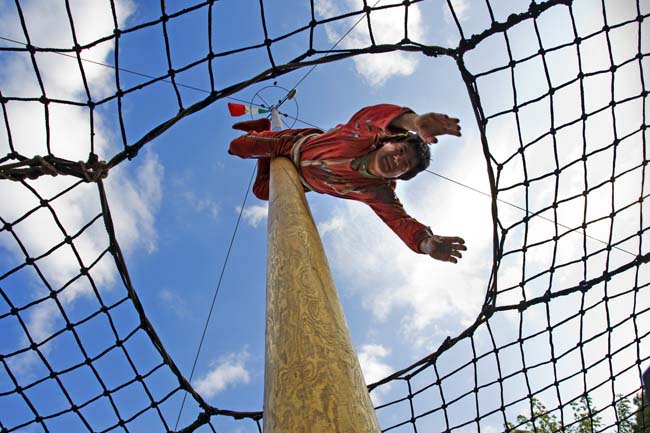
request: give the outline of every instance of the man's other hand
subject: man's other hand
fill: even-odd
[[[434,113],[425,113],[414,118],[414,131],[427,143],[437,143],[438,139],[435,136],[442,135],[452,135],[460,137],[461,135],[461,128],[459,124],[459,119],[450,117],[444,114]]]
[[[427,254],[433,258],[441,261],[445,261],[455,263],[462,257],[461,251],[466,251],[465,241],[459,237],[451,237],[434,235],[423,240],[420,244],[420,249],[423,253]]]

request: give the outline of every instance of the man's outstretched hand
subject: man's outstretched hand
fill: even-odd
[[[465,242],[461,237],[451,237],[434,235],[423,240],[420,244],[420,250],[435,259],[448,262],[455,263],[462,257],[461,251],[468,250],[464,244]]]
[[[437,136],[442,135],[448,135],[461,136],[461,128],[459,124],[459,119],[450,117],[444,114],[434,113],[427,113],[419,115],[413,112],[406,112],[399,116],[391,122],[390,126],[396,128],[416,132],[427,144],[437,143]]]
[[[413,123],[415,132],[427,143],[437,143],[438,139],[435,136],[442,135],[452,135],[460,137],[461,135],[461,128],[459,124],[459,119],[450,117],[444,114],[434,113],[425,113],[414,118]]]

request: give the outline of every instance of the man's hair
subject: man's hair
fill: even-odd
[[[382,143],[391,142],[403,142],[410,146],[414,151],[416,156],[417,162],[411,169],[397,178],[403,180],[408,180],[416,176],[419,172],[423,171],[429,166],[431,157],[429,146],[421,139],[419,135],[412,133],[405,133],[405,134],[386,136],[381,141]]]

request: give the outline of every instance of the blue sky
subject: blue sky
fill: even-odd
[[[192,383],[212,405],[237,410],[258,410],[262,408],[266,231],[265,204],[245,192],[255,164],[226,154],[229,141],[236,136],[223,99],[184,119],[147,145],[136,158],[113,169],[107,181],[108,198],[134,286],[154,327],[182,372],[188,377],[241,205],[243,216],[227,265]],[[455,336],[473,322],[482,305],[492,264],[492,224],[489,198],[425,172],[397,189],[408,211],[440,234],[464,236],[470,249],[459,265],[442,264],[412,253],[363,205],[309,193],[309,202],[319,228],[367,381],[371,383],[435,350],[447,336]],[[421,112],[443,112],[461,118],[463,138],[444,138],[432,147],[433,171],[489,193],[486,164],[468,94],[451,59],[392,53],[345,60],[317,67],[298,87],[299,118],[324,129],[347,120],[359,107],[389,101]],[[127,143],[133,143],[178,111],[176,96],[170,84],[162,82],[131,92],[122,101]],[[223,0],[213,5],[214,50],[220,52],[263,41],[257,2]],[[168,71],[161,26],[152,26],[120,37],[119,67],[153,77]],[[55,155],[76,160],[88,157],[88,110],[51,105],[50,142]],[[172,65],[176,68],[205,57],[207,49],[206,7],[173,21],[168,26]],[[455,47],[459,37],[442,0],[410,6],[409,37],[425,44]],[[65,13],[52,3],[22,2],[33,45],[70,48],[72,41]],[[76,60],[41,52],[37,56],[48,97],[86,101]],[[12,138],[19,152],[27,156],[46,153],[42,105],[10,103],[8,107]],[[637,94],[650,66],[644,58],[645,69],[622,68],[613,84],[606,73],[585,81],[588,112],[608,103],[613,86],[616,100]],[[4,95],[33,97],[41,94],[28,56],[3,51],[0,87]],[[220,89],[253,76],[270,66],[265,49],[215,59],[215,86]],[[100,211],[93,187],[84,184],[51,205],[72,234]],[[77,35],[82,45],[113,32],[108,2],[71,2]],[[40,210],[14,229],[35,257],[59,241],[61,234],[46,211]],[[513,253],[503,260],[499,273],[500,288],[510,287],[551,265],[549,244],[529,251],[523,276],[520,255]],[[106,159],[122,149],[116,102],[100,105],[95,116],[95,149]],[[310,21],[308,3],[269,2],[265,10],[270,37],[278,37]],[[486,116],[512,108],[511,76],[505,70],[476,80]],[[494,156],[505,162],[519,147],[513,116],[495,116],[486,130]],[[465,57],[468,69],[476,75],[508,62],[504,38],[492,36]],[[622,292],[632,284],[628,279],[594,291],[590,335],[631,313],[629,302],[612,303],[607,312],[597,305],[603,291]],[[558,7],[538,19],[543,47],[554,47],[573,40],[567,8]],[[538,58],[518,65],[515,72],[519,102],[532,99],[549,89]],[[24,315],[29,331],[37,340],[46,338],[64,323],[52,302],[42,302]],[[17,305],[24,305],[47,292],[29,266],[3,281]],[[59,251],[39,261],[50,282],[61,288],[79,269],[71,250]],[[2,218],[13,222],[39,202],[21,186],[2,185]],[[63,291],[62,301],[73,317],[81,318],[98,307],[87,282],[77,280]],[[159,3],[116,1],[121,28],[129,28],[160,17]],[[116,300],[125,295],[109,256],[103,256],[91,272],[105,300]],[[453,1],[467,37],[491,25],[484,2]],[[571,79],[577,73],[575,46],[546,56],[553,87]],[[548,102],[522,109],[523,143],[529,143],[550,127]],[[115,92],[114,70],[87,62],[84,66],[93,99],[100,100]],[[403,39],[403,21],[393,10],[372,16],[377,43],[393,43]],[[601,71],[610,67],[606,40],[597,37],[586,40],[581,49],[583,71]],[[573,5],[579,35],[588,35],[603,27],[601,5],[585,0]],[[537,218],[524,234],[519,226],[507,237],[506,250],[553,236],[553,223]],[[523,59],[540,48],[530,20],[509,33],[514,59]],[[555,126],[575,119],[580,114],[576,86],[569,86],[554,97]],[[90,353],[99,353],[113,338],[107,323],[98,321],[79,328]],[[101,223],[95,223],[76,243],[89,262],[100,254],[107,238]],[[306,31],[272,46],[275,62],[282,64],[309,48]],[[543,140],[527,149],[529,177],[552,170],[555,163]],[[616,132],[620,138],[639,125],[648,101],[620,106]],[[502,345],[517,338],[520,315],[506,312],[491,319],[492,330]],[[73,341],[64,336],[49,343],[47,353],[61,369],[79,360]],[[611,32],[618,64],[636,53],[639,29]],[[315,47],[328,50],[355,22],[354,18],[317,28]],[[588,145],[596,148],[612,141],[611,119],[604,114],[587,125]],[[8,270],[25,260],[13,238],[0,231],[0,264]],[[24,42],[13,2],[0,1],[0,17],[7,26],[2,37]],[[40,363],[27,354],[15,357],[12,368],[26,384],[43,375]],[[358,0],[322,0],[315,2],[320,19],[358,9]],[[440,371],[452,371],[472,358],[468,344],[459,344],[440,359]],[[580,131],[567,127],[560,132],[560,158],[568,162],[580,149]],[[205,64],[175,76],[179,84],[207,90],[211,87]],[[530,210],[541,209],[553,200],[554,185],[540,180],[529,191]],[[25,345],[25,335],[14,321],[3,320],[3,354]],[[589,160],[590,185],[610,176],[613,156],[606,152]],[[629,341],[632,331],[629,322],[605,340],[598,338],[588,356],[600,360],[612,340]],[[630,260],[625,253],[615,252],[607,259],[602,254],[591,259],[586,278],[601,274],[608,259],[611,269]],[[569,234],[560,241],[559,260],[568,262],[583,253],[582,237]],[[636,16],[635,2],[606,2],[610,24]],[[129,348],[141,366],[152,365],[157,358],[139,332]],[[583,203],[570,202],[558,209],[558,222],[572,227],[581,224]],[[639,133],[629,139],[617,159],[620,168],[638,161],[642,144]],[[83,58],[114,65],[112,40],[82,52]],[[609,211],[611,190],[594,191],[587,213],[594,218]],[[617,194],[617,207],[639,196],[639,179],[622,178]],[[638,207],[618,217],[614,239],[639,228]],[[119,383],[128,368],[119,356],[103,358],[105,377]],[[524,314],[524,330],[532,333],[547,326],[546,312],[533,307]],[[45,196],[53,196],[73,182],[60,176],[33,182]],[[497,22],[529,7],[519,1],[491,2]],[[580,189],[583,172],[567,170],[558,187],[560,198]],[[557,272],[554,289],[570,287],[585,277],[580,269],[569,267]],[[580,308],[581,298],[571,297],[553,305],[553,323]],[[499,186],[516,185],[524,174],[516,158],[503,171]],[[395,407],[377,412],[383,427],[408,418],[406,407]],[[395,383],[372,392],[376,403],[406,395],[402,384]],[[122,336],[138,324],[127,305],[114,311]],[[462,373],[447,381],[447,397],[466,392],[473,384]],[[368,44],[365,21],[340,44],[344,49]],[[26,409],[19,400],[7,402],[6,425],[18,424]],[[565,325],[554,336],[557,348],[575,346],[575,329]],[[529,360],[548,359],[548,339],[526,345]],[[497,376],[492,356],[479,361],[480,382],[488,383]],[[83,374],[68,380],[80,400],[94,391]],[[47,413],[60,404],[45,383],[36,398]],[[616,393],[629,393],[637,386],[634,369],[617,379]],[[504,385],[508,402],[525,395],[521,376]],[[206,97],[206,92],[179,86],[184,108]],[[542,367],[530,378],[534,390],[552,383],[552,373]],[[304,68],[276,79],[279,86],[291,89],[308,71]],[[615,363],[614,371],[649,353],[641,347],[639,354],[625,349]],[[500,202],[500,221],[513,223],[522,218],[521,211]],[[500,198],[523,207],[526,199],[523,187],[504,191]],[[140,75],[119,72],[121,88],[130,88],[150,80]],[[543,277],[528,282],[526,296],[538,296],[550,284]],[[460,402],[449,411],[458,424],[463,422],[473,402]],[[475,339],[480,354],[491,351],[490,337],[483,326]],[[497,299],[497,305],[517,304],[522,298],[521,290],[510,290]],[[436,396],[425,393],[415,403],[420,413],[434,408]],[[605,222],[591,225],[589,235],[606,240],[611,229]],[[499,391],[492,386],[479,395],[484,408],[498,400]],[[252,432],[255,426],[219,420],[229,432]],[[613,390],[604,387],[593,393],[600,408],[608,404]],[[234,94],[237,99],[251,100],[269,81]],[[518,354],[501,359],[503,370],[520,370]],[[502,418],[490,417],[481,424],[488,431],[500,431]],[[440,413],[421,420],[424,429],[441,427]],[[165,407],[173,424],[180,402],[177,395]],[[577,364],[572,354],[561,362],[560,370],[569,374]],[[595,368],[587,381],[594,384],[612,372]],[[197,409],[188,403],[180,427],[193,420]],[[0,129],[0,154],[8,153],[7,129]],[[124,407],[138,407],[138,394],[122,396]],[[561,388],[571,399],[582,385],[570,382]],[[640,292],[635,312],[650,304],[649,294]],[[97,406],[93,416],[110,420],[110,410]],[[540,395],[550,408],[557,397],[548,391]],[[641,240],[633,239],[622,246],[637,251]],[[175,2],[167,14],[194,3]],[[165,389],[170,378],[161,378],[152,385]],[[431,377],[429,371],[417,379],[422,387]],[[4,371],[0,385],[11,388]],[[601,245],[587,241],[588,252]],[[32,424],[24,432],[41,431]]]

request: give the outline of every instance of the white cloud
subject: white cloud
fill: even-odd
[[[250,382],[250,376],[245,365],[249,355],[245,348],[244,350],[238,353],[230,353],[212,364],[210,369],[203,377],[196,380],[193,385],[197,391],[206,398],[211,398],[227,388],[241,383],[246,384]]]
[[[43,177],[29,182],[36,194],[16,182],[0,182],[0,212],[6,221],[14,222],[39,205],[38,195],[45,199],[57,198],[49,203],[56,216],[46,207],[40,208],[12,228],[31,257],[39,257],[64,240],[64,233],[74,237],[88,223],[102,212],[96,185],[92,183],[78,185],[59,196],[78,180],[69,176]],[[135,163],[114,167],[105,182],[109,205],[120,245],[125,254],[142,248],[151,253],[156,247],[155,215],[162,197],[161,183],[163,168],[156,154],[146,150]],[[97,261],[110,244],[102,220],[98,219],[73,240],[74,247],[64,244],[37,261],[38,267],[54,290],[59,290],[78,274],[81,267],[92,267],[89,272],[99,290],[107,290],[115,283],[117,272],[109,254]],[[54,155],[74,161],[86,160],[90,151],[89,108],[50,103],[49,108],[49,147]],[[12,102],[6,104],[13,146],[18,153],[27,157],[47,154],[45,116],[42,103]],[[32,43],[37,46],[54,47],[71,47],[73,43],[68,21],[65,5],[39,2],[26,2],[21,4]],[[85,102],[87,98],[76,59],[49,53],[36,53],[36,59],[47,97]],[[114,31],[110,5],[99,1],[70,2],[79,44],[88,43]],[[0,85],[5,96],[41,97],[41,93],[29,56],[16,55],[7,57],[0,75]],[[27,315],[27,327],[31,336],[38,342],[47,337],[62,321],[56,309],[43,305],[29,309]],[[114,73],[108,68],[84,63],[85,76],[94,101],[114,92]],[[104,160],[115,152],[113,131],[99,111],[94,111],[94,150]],[[80,297],[92,294],[92,287],[87,279],[82,277],[66,287],[58,296],[64,306],[69,306]],[[6,35],[17,40],[25,39],[14,9],[7,7],[1,17]],[[113,43],[103,43],[81,52],[82,57],[104,62],[112,51]],[[0,237],[0,247],[14,254],[18,261],[24,261],[24,254],[13,238],[5,232]],[[118,15],[118,22],[121,26],[133,11],[132,1],[119,1],[115,3]],[[0,153],[9,154],[7,129],[0,127]],[[44,287],[32,290],[34,299],[48,296]]]
[[[364,377],[366,383],[371,384],[380,380],[386,377],[396,370],[384,360],[390,355],[391,351],[380,344],[367,344],[362,346],[358,354],[359,361]],[[374,389],[370,394],[372,400],[374,405],[379,405],[386,394],[392,389],[391,384],[386,384]]]
[[[176,174],[171,180],[171,187],[168,193],[173,200],[179,203],[176,210],[182,213],[181,219],[187,220],[192,217],[187,215],[187,210],[202,217],[206,216],[214,220],[218,218],[221,212],[221,207],[218,201],[214,200],[211,196],[211,192],[197,190],[196,185],[196,180],[191,173],[184,173],[182,174]],[[215,165],[217,171],[221,171],[217,165]]]
[[[431,226],[434,232],[443,235],[458,235],[466,238],[468,250],[458,265],[435,261],[427,256],[414,253],[377,218],[367,206],[353,201],[340,201],[327,220],[319,226],[337,228],[323,231],[323,238],[333,267],[351,283],[344,288],[361,297],[363,303],[372,313],[375,320],[385,321],[397,312],[402,316],[400,331],[418,353],[429,349],[449,334],[441,335],[442,328],[457,328],[472,322],[480,310],[484,297],[491,264],[491,246],[492,232],[489,199],[423,172],[415,180],[398,184],[398,194],[408,212],[422,222]],[[460,143],[454,143],[460,150],[454,159],[441,168],[445,175],[483,190],[488,190],[483,175],[484,162],[476,148],[479,142],[468,136]],[[440,327],[441,322],[447,320],[454,325]],[[441,146],[449,145],[449,141],[443,140]]]
[[[29,323],[29,332],[34,341],[42,341],[50,335],[53,322],[58,317],[58,311],[55,304],[51,302],[39,304],[30,311],[28,323]]]
[[[189,205],[195,212],[201,213],[205,212],[206,213],[213,218],[217,218],[219,214],[220,208],[218,204],[210,198],[206,197],[200,197],[194,192],[190,190],[183,190],[182,197]]]
[[[414,72],[417,65],[417,60],[411,55],[400,52],[392,52],[381,54],[371,54],[359,56],[354,58],[355,67],[358,73],[365,78],[368,83],[372,86],[382,86],[389,79],[395,76],[409,76]]]
[[[470,3],[466,0],[451,0],[452,7],[456,15],[456,18],[461,22],[465,21],[470,18],[469,13],[471,7]],[[449,24],[455,24],[453,17],[446,1],[442,5],[443,14],[445,22]]]
[[[120,166],[116,167],[109,176],[106,182],[107,193],[116,228],[116,234],[121,245],[125,252],[132,252],[135,248],[144,247],[149,254],[157,249],[157,233],[155,227],[155,214],[159,207],[162,197],[162,191],[161,186],[164,169],[157,155],[152,151],[148,150],[143,153],[137,172],[137,179],[131,179]]]
[[[370,384],[382,379],[394,372],[394,369],[389,365],[382,361],[390,354],[390,350],[379,344],[367,344],[362,346],[358,356],[361,367],[366,383]]]
[[[489,199],[423,174],[412,181],[401,184],[398,194],[409,212],[441,234],[461,235],[467,240],[468,251],[457,266],[433,262],[410,251],[362,204],[340,201],[326,220],[319,225],[334,269],[347,284],[340,288],[358,296],[373,315],[374,320],[393,320],[400,324],[400,332],[411,346],[414,359],[435,349],[445,336],[455,336],[476,317],[481,308],[492,265],[492,223]],[[608,283],[591,289],[585,297],[585,306],[580,295],[555,299],[550,303],[550,318],[552,327],[585,307],[602,304],[586,314],[584,322],[577,318],[553,330],[552,336],[556,357],[597,333],[606,333],[582,352],[587,363],[595,363],[626,343],[631,347],[614,356],[613,374],[606,363],[588,372],[586,381],[590,387],[608,380],[635,363],[637,356],[632,338],[648,330],[642,315],[636,319],[637,332],[631,324],[620,327],[607,337],[608,322],[617,323],[650,306],[650,292],[644,290],[609,301],[606,310],[602,298],[631,289],[636,285],[633,271]],[[513,290],[499,295],[497,306],[516,305],[523,300],[542,296],[549,286],[549,274],[528,282],[523,290],[516,286],[522,281],[550,269],[554,255],[556,265],[580,259],[584,255],[582,235],[578,232],[559,239],[556,251],[552,242],[527,250],[524,270],[522,253],[504,257],[498,272],[499,290],[514,286]],[[457,156],[441,159],[438,154],[431,169],[486,192],[485,163],[478,137],[472,137],[464,124],[464,137],[457,147]],[[587,221],[604,216],[604,221],[587,228],[589,235],[608,242],[611,230],[613,242],[640,229],[639,217],[640,205],[616,216],[613,229],[607,217],[612,210],[612,188],[607,185],[588,194]],[[500,174],[500,187],[524,181],[516,124],[495,117],[487,124],[487,133],[491,151],[499,163],[513,156]],[[616,156],[610,149],[588,157],[586,178],[590,188],[611,178],[615,156],[616,174],[641,162],[643,145],[641,133],[620,143]],[[585,174],[580,163],[561,172],[556,200],[554,175],[527,188],[529,209],[534,212],[564,198],[581,193],[585,183]],[[573,287],[583,280],[600,276],[607,267],[611,270],[631,260],[631,256],[619,251],[590,258],[585,272],[581,261],[571,267],[557,268],[553,274],[552,291]],[[523,314],[515,309],[497,316],[506,319],[491,327],[500,343],[517,341],[520,320],[525,337],[546,330],[549,313],[542,305],[529,309]],[[508,232],[505,248],[510,251],[555,236],[555,217],[552,209],[543,214],[549,221],[538,217]],[[554,171],[557,163],[550,137],[526,149],[526,168],[529,178]],[[613,139],[611,114],[605,109],[599,117],[589,119],[586,124],[587,152],[608,145]],[[561,165],[582,156],[582,124],[557,131],[557,153]],[[641,176],[639,169],[615,181],[614,207],[619,208],[641,196]],[[525,145],[550,127],[548,105],[520,116]],[[582,224],[585,201],[580,198],[559,205],[557,219],[559,235],[567,231],[561,224],[574,228]],[[576,110],[569,97],[555,92],[554,117],[556,126],[576,120]],[[641,102],[623,115],[616,113],[616,124],[620,137],[642,124],[642,106]],[[525,345],[526,359],[529,366],[551,357],[547,335]],[[611,100],[610,82],[604,86],[589,88],[586,100],[593,111]],[[616,377],[615,392],[628,393],[638,387],[638,376],[631,370]],[[507,226],[523,219],[525,213],[499,201],[497,205],[500,220]],[[571,354],[558,362],[557,373],[559,378],[577,377],[579,361]],[[521,207],[526,206],[526,188],[522,186],[498,196]],[[530,379],[539,390],[554,381],[551,369],[540,368]],[[600,408],[611,402],[612,385],[608,383],[592,393]],[[635,80],[616,79],[616,95],[634,95]],[[583,391],[571,378],[560,387],[564,398]],[[482,90],[482,100],[495,100],[502,96],[502,89],[495,87]],[[548,60],[552,75],[559,69],[568,67],[563,58]],[[599,242],[587,238],[587,253],[603,247]],[[584,65],[602,62],[589,58],[589,52],[581,49]],[[638,236],[625,246],[636,254],[639,244]],[[639,268],[638,281],[647,281],[648,270]],[[378,342],[390,348],[390,336]],[[537,85],[522,80],[517,86]],[[636,296],[636,310],[632,310],[632,296]]]
[[[161,302],[176,315],[179,319],[189,319],[193,317],[192,311],[188,306],[185,298],[180,295],[174,291],[168,288],[164,288],[159,292],[158,296]]]
[[[317,0],[314,4],[315,9],[317,14],[323,17],[332,17],[339,14],[339,9],[335,4],[334,0]]]
[[[242,212],[242,216],[247,223],[253,227],[257,228],[261,222],[266,220],[268,216],[268,205],[269,204],[265,203],[260,205],[250,205],[245,207]],[[239,213],[241,211],[241,207],[238,206],[235,211]]]
[[[318,223],[317,227],[321,237],[325,237],[328,233],[343,230],[345,226],[345,221],[341,216],[337,215],[326,221]]]
[[[493,328],[501,341],[514,341],[521,321],[523,338],[553,326],[552,332],[524,345],[528,366],[550,358],[551,349],[547,339],[552,338],[555,357],[574,351],[558,360],[554,367],[542,368],[529,376],[533,390],[544,388],[559,378],[567,379],[559,386],[564,403],[583,392],[582,361],[588,366],[600,362],[597,366],[589,368],[584,378],[589,394],[600,409],[612,403],[612,392],[626,394],[638,388],[638,371],[629,368],[648,355],[643,346],[634,344],[634,337],[650,330],[641,314],[632,325],[630,317],[650,306],[650,293],[646,290],[619,296],[637,285],[636,281],[647,281],[649,273],[644,266],[591,288],[588,292],[554,299],[547,310],[544,304],[527,309],[523,314],[515,309],[503,315],[514,327],[501,326]],[[611,211],[637,201],[643,190],[640,168],[617,179],[613,187],[608,181],[612,175],[621,173],[642,161],[643,146],[641,133],[619,143],[616,153],[611,148],[594,153],[587,158],[585,171],[581,162],[563,170],[559,175],[502,193],[500,197],[524,207],[527,191],[529,209],[534,212],[551,205],[556,201],[581,193],[587,187],[592,188],[602,183],[602,187],[589,192],[586,201],[580,197],[559,205],[557,211],[557,229],[560,236],[568,230],[559,224],[574,228],[598,218],[604,220],[588,226],[586,234],[606,242],[615,242],[640,230],[639,212],[643,209],[640,204],[616,216],[613,221],[608,218]],[[581,231],[569,234],[555,243],[529,247],[534,243],[552,238],[555,234],[555,216],[552,208],[543,214],[549,221],[537,217],[509,232],[506,238],[505,250],[514,250],[528,244],[524,269],[522,253],[503,258],[498,275],[499,289],[513,286],[540,273],[544,274],[527,283],[523,290],[518,287],[498,297],[497,305],[517,305],[521,300],[541,297],[548,288],[554,291],[575,286],[581,281],[600,277],[606,269],[611,271],[633,259],[631,255],[615,250],[590,257],[584,265],[581,258],[604,247],[600,241],[583,238]],[[557,131],[557,147],[550,136],[528,147],[525,154],[528,179],[556,170],[556,156],[562,165],[579,158],[583,151],[583,131],[587,154],[608,146],[614,141],[613,120],[610,109],[606,108],[583,123]],[[500,174],[500,187],[525,180],[513,116],[501,116],[488,122],[487,135],[497,162],[504,162],[514,155]],[[520,112],[521,130],[526,145],[550,128],[549,101],[543,101]],[[582,113],[579,105],[581,100],[577,83],[555,93],[553,111],[556,126],[577,120]],[[585,81],[584,101],[588,112],[606,107],[612,98],[609,72]],[[580,45],[583,71],[607,70],[610,65],[604,38],[593,38],[589,47]],[[616,127],[620,138],[642,125],[642,103],[629,102],[625,114],[616,108]],[[631,69],[637,76],[628,78],[617,71],[614,93],[617,99],[638,94],[638,70]],[[565,58],[548,56],[546,60],[551,76],[575,76],[578,68]],[[498,202],[498,213],[505,227],[522,219],[523,213]],[[540,395],[549,408],[557,405],[554,389]],[[524,79],[517,82],[518,87],[548,88],[547,83],[531,83]],[[637,236],[623,246],[633,253],[638,253],[640,240]],[[499,98],[500,88],[494,88],[482,94],[482,101]],[[631,47],[637,47],[636,35],[622,31],[619,36],[626,36]],[[559,326],[582,309],[586,311],[584,317],[576,317]],[[606,423],[614,421],[612,411],[606,411]],[[552,265],[556,267],[552,275],[547,272]],[[558,267],[575,260],[575,265]],[[612,361],[603,362],[610,353]]]
[[[417,57],[403,52],[396,51],[389,53],[355,56],[353,60],[357,72],[372,86],[380,86],[394,76],[407,76],[413,73],[418,63]],[[376,44],[394,44],[403,40],[406,36],[404,32],[405,7],[395,7],[371,12],[370,17],[373,37]],[[347,12],[360,10],[365,6],[361,0],[343,0],[336,2],[329,0],[319,0],[314,3],[318,15],[324,18],[336,16]],[[355,26],[340,43],[339,47],[350,49],[370,46],[371,41],[365,17],[359,25]],[[410,40],[417,41],[422,39],[424,32],[424,25],[419,7],[417,4],[408,7],[408,36]],[[325,29],[329,42],[336,43],[357,21],[361,15],[349,19],[337,21],[325,25]]]
[[[34,46],[69,48],[74,44],[65,6],[54,2],[42,2],[32,1],[21,4],[31,42]],[[37,53],[35,57],[47,96],[53,98],[87,100],[78,64],[76,59],[53,53]],[[97,0],[71,2],[71,9],[78,41],[81,45],[89,43],[101,37],[112,34],[114,28],[110,4]],[[4,70],[1,76],[4,94],[40,97],[41,93],[29,56],[16,55],[3,65]],[[114,71],[108,68],[90,63],[84,63],[84,73],[95,100],[115,92]],[[2,10],[5,36],[18,41],[26,40],[14,7],[8,7]],[[105,62],[113,49],[113,43],[101,43],[81,52],[81,57],[99,62]],[[119,26],[134,12],[134,3],[130,0],[122,0],[115,3]],[[68,128],[69,123],[62,123],[67,134],[74,134],[74,129],[87,130],[88,117],[81,123],[74,123],[80,128]],[[66,141],[59,143],[55,153],[62,156],[68,146]],[[31,121],[32,128],[43,129],[43,125]],[[23,134],[20,127],[16,129],[18,142]],[[64,107],[69,110],[81,110],[77,107]],[[24,140],[23,146],[31,145],[29,140]],[[87,157],[87,148],[81,159]],[[12,113],[15,113],[16,106],[12,106]],[[19,81],[11,77],[20,77]],[[19,113],[18,118],[24,119]]]

